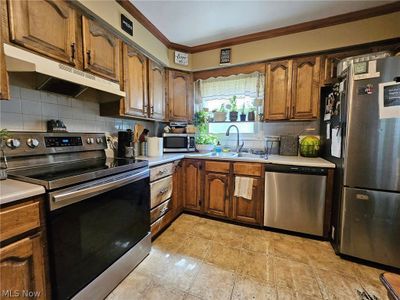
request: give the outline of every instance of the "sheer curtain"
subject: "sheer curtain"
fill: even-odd
[[[227,77],[210,78],[210,79],[200,81],[200,88],[201,98],[205,101],[220,99],[228,99],[235,95],[238,97],[243,97],[258,98],[259,96],[263,97],[264,83],[264,74],[256,72],[255,73],[249,74],[232,75]]]
[[[200,80],[198,89],[199,93],[198,98],[201,102],[201,108],[206,108],[210,111],[220,108],[222,104],[228,104],[230,99],[236,95],[238,107],[241,108],[244,104],[246,107],[257,106],[254,100],[264,98],[264,74],[256,72],[253,73],[249,74],[232,75],[227,77],[210,78],[205,80]]]

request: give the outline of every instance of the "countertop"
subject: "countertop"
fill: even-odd
[[[267,159],[256,157],[240,157],[220,155],[212,155],[209,153],[169,153],[159,157],[143,157],[145,156],[136,157],[139,159],[148,160],[150,167],[186,158],[201,159],[212,160],[235,161],[256,162],[263,163],[278,164],[298,166],[314,167],[331,168],[335,168],[335,164],[332,163],[320,157],[316,158],[310,158],[299,156],[292,156],[270,155]]]
[[[0,205],[27,198],[43,194],[46,192],[43,186],[24,182],[16,180],[11,179],[8,179],[0,181]]]

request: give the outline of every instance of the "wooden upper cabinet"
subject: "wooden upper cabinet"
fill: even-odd
[[[169,119],[175,121],[186,121],[192,119],[193,107],[193,87],[192,78],[191,74],[179,71],[173,70],[169,70],[168,75],[168,92],[169,114]]]
[[[166,119],[165,112],[165,71],[163,67],[154,62],[150,60],[148,66],[148,76],[149,80],[148,84],[149,90],[149,116],[157,120],[161,120],[161,121]]]
[[[291,100],[291,91],[292,69],[292,61],[289,60],[274,62],[267,64],[266,70],[265,97],[264,114],[266,120],[282,120],[290,118],[289,112]]]
[[[8,40],[8,29],[7,12],[6,3],[4,0],[0,0],[0,13],[1,17],[0,22],[1,27],[0,34],[0,100],[6,100],[10,99],[9,88],[8,78],[8,74],[6,68],[4,53],[3,45],[4,41]]]
[[[192,210],[200,211],[202,206],[202,170],[201,172],[202,166],[202,161],[198,160],[185,159],[183,164],[184,170],[184,182],[185,180],[184,189],[184,208]]]
[[[124,85],[126,93],[125,106],[125,113],[131,115],[143,117],[147,117],[148,113],[147,84],[147,58],[128,45],[124,44],[123,49],[124,80]]]
[[[102,76],[108,79],[116,81],[120,81],[120,66],[121,44],[120,40],[93,20],[89,19],[83,15],[82,20],[83,42],[83,49],[84,53],[83,57],[84,63],[84,69],[89,71],[97,75]]]
[[[233,205],[232,214],[232,219],[242,222],[258,225],[262,225],[262,200],[263,182],[262,178],[253,178],[253,182],[252,199],[247,199],[240,197],[232,196],[232,207]]]
[[[37,0],[33,1],[27,0],[8,0],[9,14],[10,38],[12,42],[39,53],[69,64],[75,65],[76,51],[75,24],[75,12],[65,0]]]
[[[208,214],[223,217],[229,217],[229,174],[210,173],[206,173],[205,178],[205,212]]]
[[[1,285],[3,291],[19,292],[26,291],[38,293],[37,297],[31,297],[37,299],[46,299],[45,288],[45,279],[43,263],[43,253],[40,236],[30,238],[25,238],[0,249],[0,261]],[[18,299],[26,299],[29,297],[18,297]]]
[[[320,56],[315,57],[301,58],[293,60],[292,98],[292,102],[291,117],[294,119],[313,119],[318,117],[319,98],[320,86]]]

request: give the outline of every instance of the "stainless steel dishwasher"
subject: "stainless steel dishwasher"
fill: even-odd
[[[265,179],[264,226],[287,230],[319,236],[323,236],[323,227],[325,204],[325,197],[327,169],[315,167],[308,167],[281,165],[271,165],[265,166]]]

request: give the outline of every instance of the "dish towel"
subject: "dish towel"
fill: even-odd
[[[254,179],[250,177],[242,177],[239,176],[235,177],[235,185],[234,196],[239,197],[240,197],[251,200],[252,199],[253,181]]]

